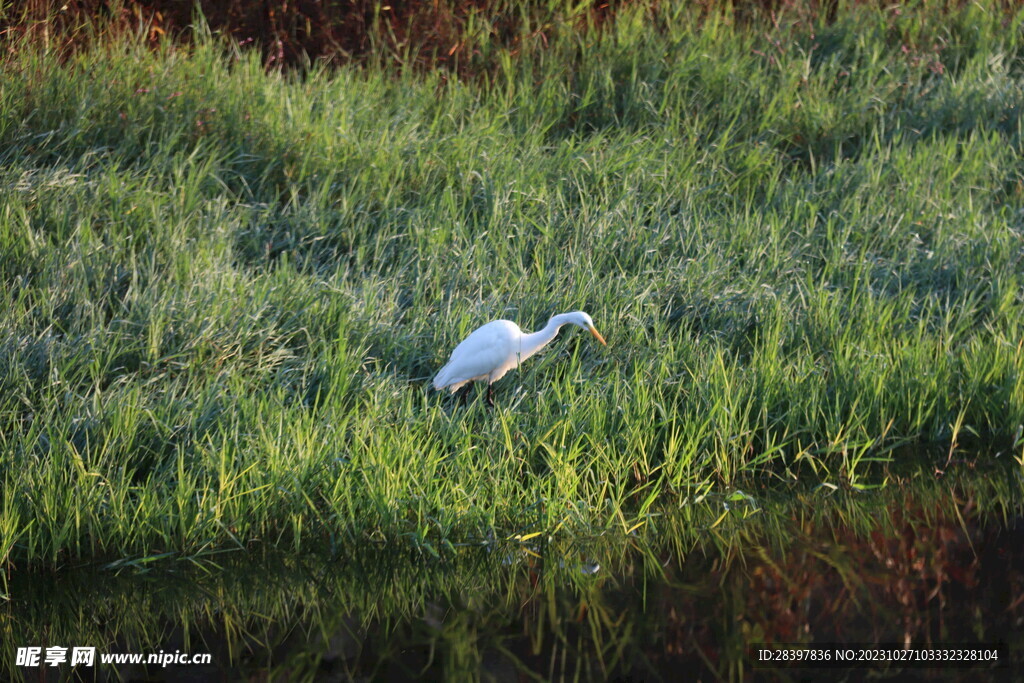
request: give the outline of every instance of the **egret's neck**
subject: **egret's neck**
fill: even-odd
[[[520,342],[519,361],[520,363],[536,353],[556,337],[561,327],[568,322],[569,315],[563,314],[552,316],[544,328],[535,332],[522,335]]]

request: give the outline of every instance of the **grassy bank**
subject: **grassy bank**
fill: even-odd
[[[1021,112],[1023,97],[1020,20],[973,6],[955,14],[849,9],[830,24],[735,27],[727,20],[661,16],[654,27],[640,10],[623,11],[611,28],[560,33],[541,51],[493,53],[494,73],[471,81],[370,67],[268,75],[259,57],[202,41],[188,50],[116,41],[66,60],[22,45],[3,65],[0,114],[0,459],[5,493],[0,511],[0,553],[10,561],[56,567],[79,558],[190,555],[261,542],[289,548],[395,540],[437,555],[457,544],[522,534],[632,529],[652,510],[759,476],[859,486],[881,470],[873,461],[898,443],[938,444],[944,456],[955,443],[1007,449],[1024,418]],[[465,410],[427,390],[427,380],[466,333],[487,320],[505,316],[532,330],[555,312],[586,309],[609,341],[607,350],[567,330],[548,352],[498,383],[496,412],[474,402]]]

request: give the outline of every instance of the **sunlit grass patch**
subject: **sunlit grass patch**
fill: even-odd
[[[566,34],[545,51],[503,60],[500,77],[481,84],[374,68],[267,73],[257,58],[206,40],[188,51],[118,42],[61,62],[40,50],[24,50],[4,64],[0,112],[0,465],[6,497],[0,512],[0,548],[9,560],[57,566],[79,558],[185,555],[261,543],[299,549],[311,544],[406,543],[431,555],[450,545],[542,532],[567,535],[636,528],[656,507],[760,478],[866,489],[884,479],[878,464],[904,443],[977,448],[978,458],[1010,447],[1024,417],[1020,103],[1020,33],[975,7],[948,18],[944,47],[919,55],[903,49],[913,27],[861,8],[817,32],[798,26],[764,34],[723,23],[697,27],[682,16],[649,33],[629,24],[582,42]],[[555,312],[588,310],[609,341],[606,349],[567,329],[548,351],[496,385],[498,407],[490,413],[474,393],[465,409],[426,387],[457,341],[487,320],[506,316],[533,330]]]

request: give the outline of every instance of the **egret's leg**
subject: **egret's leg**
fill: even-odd
[[[493,393],[492,386],[489,382],[487,389],[487,403],[490,408],[494,407]]]
[[[468,383],[459,391],[459,403],[464,406],[466,404],[469,391],[471,390],[472,383]]]

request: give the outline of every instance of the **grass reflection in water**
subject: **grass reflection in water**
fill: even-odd
[[[684,667],[705,679],[754,677],[748,649],[761,642],[1009,643],[1011,655],[1024,647],[1024,527],[1019,526],[1021,481],[1017,474],[961,472],[936,481],[924,475],[898,479],[877,493],[795,491],[778,500],[733,492],[712,495],[651,519],[657,532],[549,543],[540,537],[461,549],[436,558],[377,544],[327,557],[225,554],[201,564],[177,561],[148,570],[84,568],[46,575],[12,573],[3,621],[8,658],[17,646],[95,646],[98,652],[210,652],[214,665],[165,669],[104,665],[75,672],[86,678],[131,678],[187,674],[189,678],[382,679],[476,677],[501,680],[597,680],[618,676],[647,680],[672,679]],[[32,679],[39,670],[17,667],[8,659],[5,673]],[[970,678],[980,671],[932,670],[918,673]],[[998,673],[1010,675],[1021,666],[1015,661]]]

